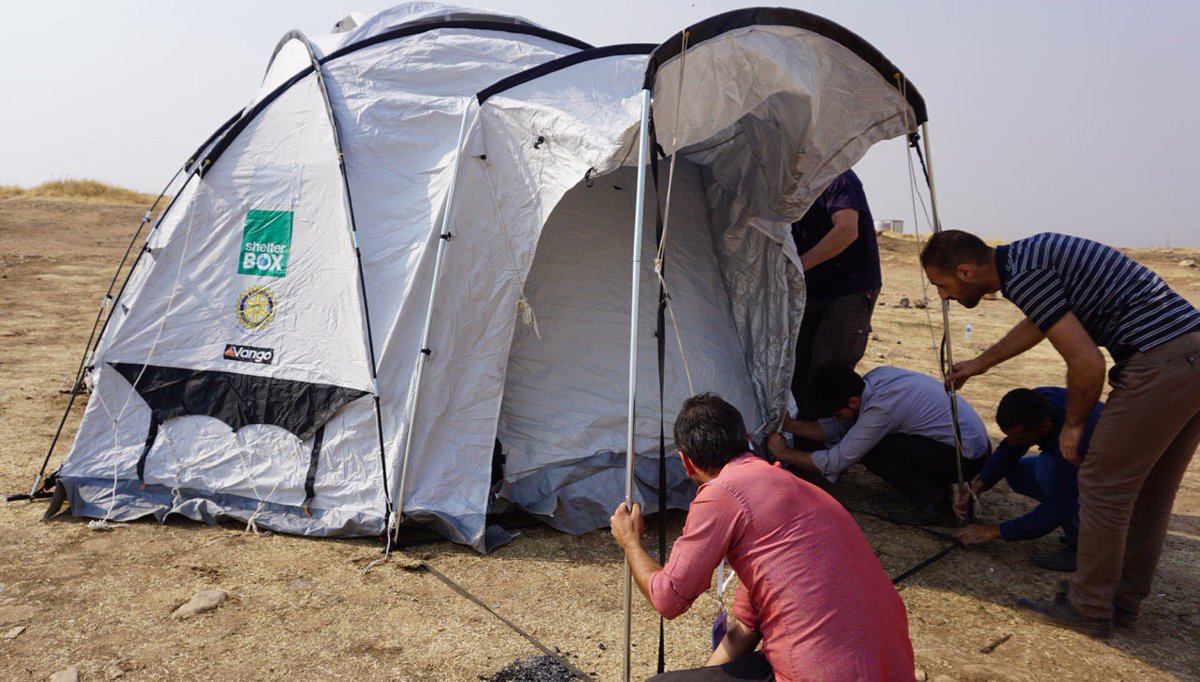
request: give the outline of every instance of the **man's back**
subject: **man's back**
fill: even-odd
[[[913,660],[903,603],[851,515],[822,490],[759,458],[749,455],[730,461],[716,478],[702,486],[691,508],[683,536],[677,541],[666,569],[673,591],[689,603],[707,586],[712,569],[725,553],[741,581],[733,612],[742,623],[763,633],[763,650],[781,680],[812,679],[897,679],[912,676]],[[684,573],[704,574],[703,581],[685,579]]]

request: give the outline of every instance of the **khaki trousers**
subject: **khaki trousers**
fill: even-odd
[[[1142,600],[1148,595],[1164,543],[1177,489],[1200,440],[1200,332],[1191,332],[1145,352],[1138,352],[1114,368],[1113,388],[1093,435],[1078,477],[1080,505],[1077,570],[1070,578],[1069,600],[1079,613],[1094,618],[1111,618],[1114,604],[1137,614]]]

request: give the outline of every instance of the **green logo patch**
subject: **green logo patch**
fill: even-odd
[[[293,221],[293,211],[249,210],[246,219],[238,269],[239,274],[279,277],[286,276]]]

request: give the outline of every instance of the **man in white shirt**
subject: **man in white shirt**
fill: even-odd
[[[821,419],[814,421],[786,418],[782,429],[803,438],[825,444],[825,448],[808,451],[789,448],[782,434],[771,434],[767,449],[777,458],[810,473],[820,474],[832,482],[855,462],[860,462],[906,497],[913,506],[913,512],[895,512],[889,516],[898,522],[924,525],[953,522],[951,485],[957,481],[957,472],[954,423],[947,394],[941,382],[925,374],[894,367],[880,367],[861,376],[845,366],[832,364],[819,367],[808,382],[808,402]],[[964,475],[968,480],[978,473],[991,447],[982,418],[960,395],[957,400]]]

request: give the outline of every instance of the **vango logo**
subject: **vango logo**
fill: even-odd
[[[264,364],[269,365],[273,363],[275,353],[274,349],[264,348],[231,344],[226,344],[223,355],[224,359],[234,361],[248,362],[256,364]]]

